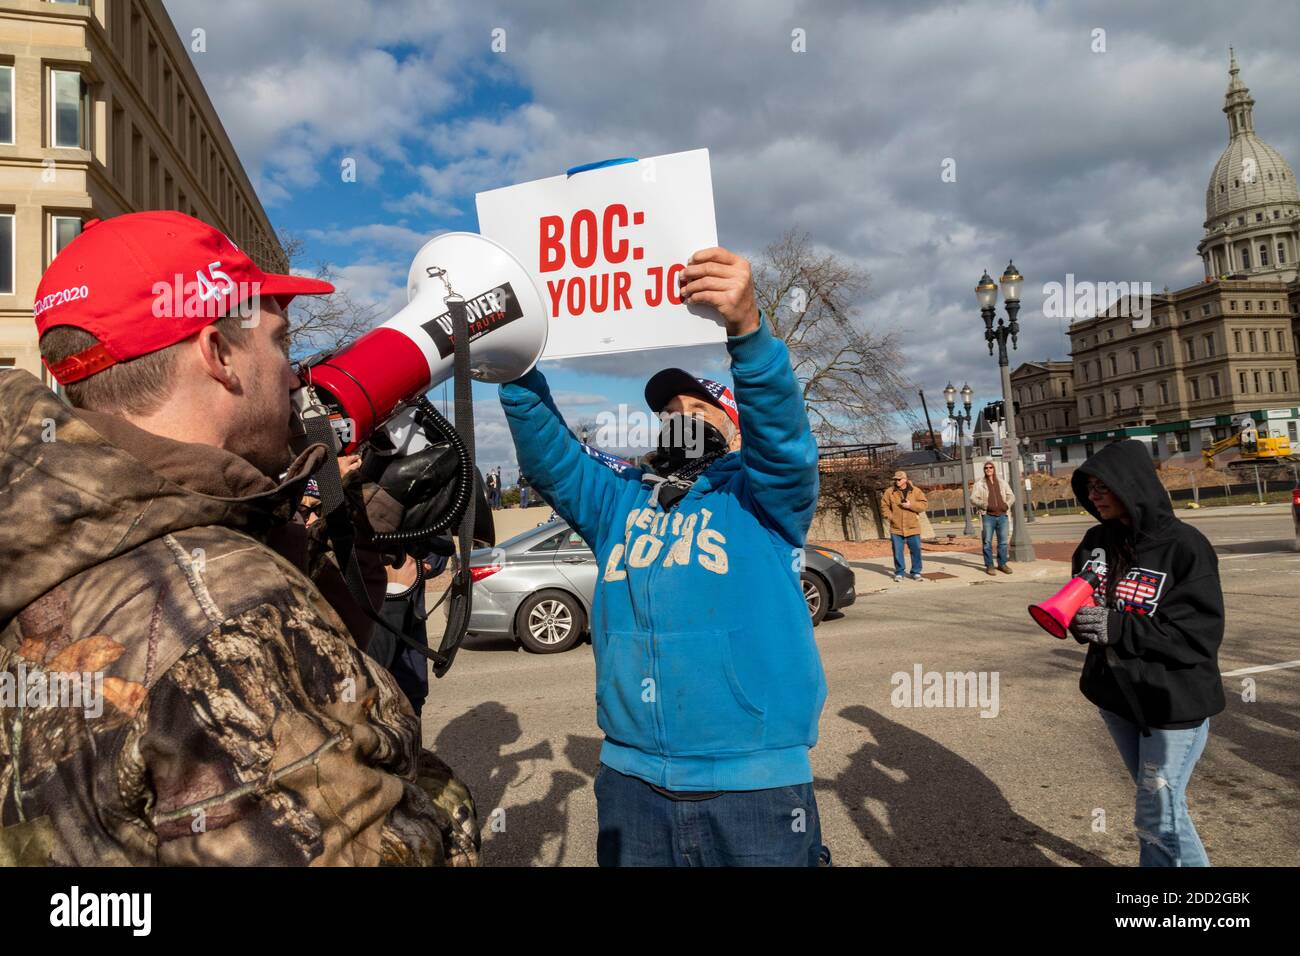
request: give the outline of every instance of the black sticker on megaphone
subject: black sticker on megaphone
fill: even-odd
[[[522,307],[510,284],[507,282],[467,300],[466,313],[469,330],[469,341],[472,342],[496,328],[522,317]],[[421,325],[423,329],[435,343],[441,357],[446,358],[453,353],[452,330],[452,319],[448,311]]]

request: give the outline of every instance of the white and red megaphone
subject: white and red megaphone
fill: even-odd
[[[1048,600],[1040,604],[1030,606],[1028,610],[1032,618],[1048,633],[1059,639],[1065,639],[1071,621],[1080,608],[1095,606],[1094,591],[1100,584],[1100,577],[1091,570],[1084,570]]]
[[[386,423],[401,406],[453,376],[453,324],[446,299],[458,296],[465,301],[472,378],[485,382],[504,383],[522,376],[536,364],[547,342],[548,318],[543,298],[524,266],[505,247],[474,233],[454,232],[434,237],[417,252],[408,275],[408,305],[387,321],[336,352],[304,367],[303,380],[330,409],[342,450],[349,453]]]

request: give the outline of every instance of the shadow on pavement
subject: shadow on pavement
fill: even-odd
[[[1300,807],[1300,798],[1297,794],[1297,786],[1300,782],[1300,749],[1295,745],[1300,733],[1300,717],[1291,709],[1265,701],[1246,703],[1232,697],[1233,687],[1224,684],[1229,696],[1227,709],[1210,719],[1210,736],[1227,742],[1229,751],[1242,760],[1266,772],[1289,782],[1292,789],[1282,798],[1285,805],[1295,808]],[[1242,793],[1244,789],[1259,790],[1257,782],[1252,782],[1248,788],[1229,782],[1234,795],[1249,800],[1249,796]]]
[[[888,719],[864,705],[841,709],[840,716],[866,729],[876,741],[865,743],[850,759],[848,767],[833,780],[817,779],[817,790],[834,790],[866,841],[889,865],[1004,866],[1055,865],[1044,850],[1081,865],[1109,866],[1103,858],[1060,837],[1015,813],[996,785],[973,764],[920,733]],[[884,805],[884,822],[878,818],[868,801]]]
[[[509,750],[522,736],[519,717],[499,702],[484,702],[447,723],[437,737],[433,750],[451,765],[473,795],[484,842],[483,860],[485,864],[522,865],[565,862],[569,812],[566,798],[575,791],[590,786],[598,766],[601,739],[569,734],[563,752],[573,770],[538,767],[534,761],[550,761],[555,757],[550,740],[544,740],[527,749]],[[542,798],[516,805],[509,792],[527,783],[535,773],[550,774],[549,788]],[[541,859],[544,846],[558,836],[557,854]],[[595,860],[575,861],[591,865]]]

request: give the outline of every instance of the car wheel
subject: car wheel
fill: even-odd
[[[576,599],[559,590],[543,590],[524,600],[517,613],[515,631],[517,640],[528,651],[541,654],[559,653],[570,649],[580,640],[586,625],[584,611]]]
[[[829,592],[826,585],[818,575],[806,571],[801,574],[801,584],[803,594],[813,626],[817,626],[823,619],[829,609]]]

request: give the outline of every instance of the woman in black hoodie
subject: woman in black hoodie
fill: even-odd
[[[1176,518],[1145,445],[1129,439],[1105,447],[1076,470],[1071,478],[1075,495],[1101,523],[1088,531],[1073,558],[1074,574],[1089,568],[1102,579],[1095,595],[1098,607],[1081,608],[1070,627],[1077,641],[1090,645],[1080,681],[1081,692],[1097,706],[1137,787],[1135,824],[1139,837],[1141,866],[1209,866],[1209,861],[1186,807],[1186,786],[1208,738],[1208,719],[1226,706],[1216,655],[1224,633],[1224,609],[1215,551],[1201,532]]]

